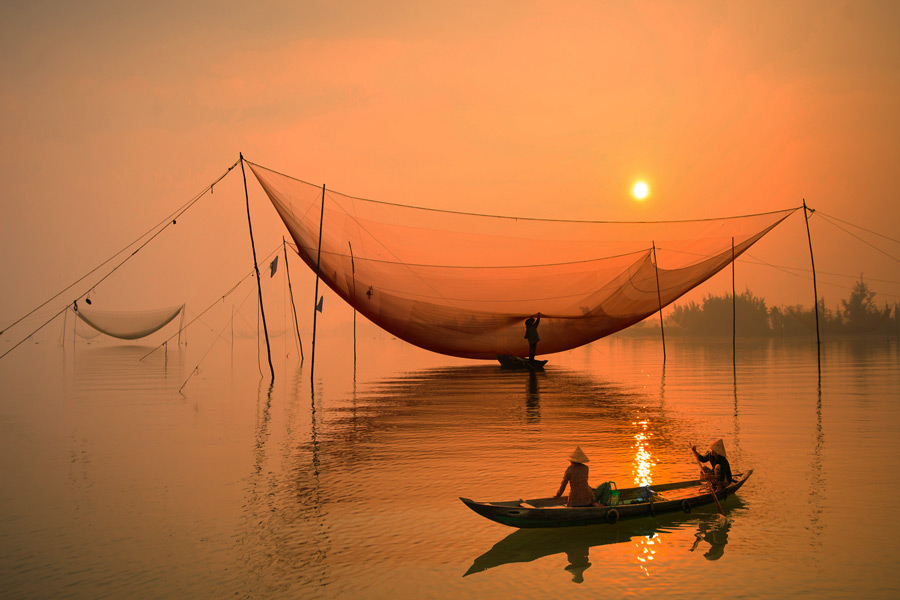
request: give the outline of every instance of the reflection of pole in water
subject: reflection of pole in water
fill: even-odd
[[[304,373],[298,369],[286,396],[290,396],[283,411],[272,412],[273,386],[269,386],[265,399],[261,387],[259,393],[256,440],[254,446],[254,468],[248,480],[248,498],[244,505],[243,539],[237,540],[249,577],[248,587],[264,597],[274,595],[292,597],[312,586],[323,586],[329,583],[328,561],[330,548],[328,527],[322,509],[323,500],[320,493],[318,427],[315,406],[315,397],[311,397],[312,407],[310,441],[304,440],[306,429],[297,418],[306,412],[298,401],[303,395],[299,392]],[[284,433],[272,438],[270,430],[283,423]],[[280,440],[274,455],[271,450],[274,440]]]
[[[538,423],[541,417],[540,412],[540,401],[539,386],[536,372],[530,370],[526,396],[526,422],[531,423]]]
[[[663,408],[665,405],[665,362],[662,367],[661,373],[660,386],[660,408]]]
[[[736,381],[736,376],[733,384],[734,404],[734,435],[735,445],[738,450],[740,449],[740,440],[739,436],[740,432],[739,417],[739,412],[738,395]]]
[[[266,395],[265,403],[261,406],[258,401],[257,408],[257,430],[255,448],[256,446],[256,472],[262,471],[262,463],[265,458],[264,448],[266,439],[268,436],[268,428],[270,417],[270,412],[274,382],[270,381]],[[260,380],[259,396],[262,390],[262,380]]]
[[[311,422],[310,439],[312,455],[312,466],[316,484],[315,488],[317,496],[316,503],[319,504],[318,498],[319,488],[319,460],[316,418],[315,391],[314,386],[310,393],[311,405]]]
[[[816,419],[816,431],[811,470],[810,493],[810,505],[812,506],[811,527],[817,539],[822,535],[823,527],[819,520],[823,512],[822,504],[824,499],[825,487],[822,474],[823,466],[824,433],[822,419],[822,391],[820,378],[817,388]],[[822,545],[817,540],[817,545]]]

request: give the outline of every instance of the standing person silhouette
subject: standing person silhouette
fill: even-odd
[[[525,332],[524,338],[528,340],[529,346],[529,361],[534,361],[537,344],[540,340],[537,329],[541,318],[541,313],[537,313],[536,317],[529,317],[525,322],[526,331]]]

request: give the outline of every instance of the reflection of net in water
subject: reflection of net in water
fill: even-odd
[[[553,353],[580,346],[639,322],[721,270],[796,209],[759,215],[698,221],[627,223],[561,221],[496,217],[431,210],[361,199],[326,190],[253,164],[249,165],[291,233],[301,258],[341,297],[376,324],[407,342],[439,353],[471,358],[494,358],[496,354],[524,354],[528,351],[523,322],[530,316],[541,313],[539,354]]]

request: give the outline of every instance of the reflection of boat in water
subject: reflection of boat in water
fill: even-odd
[[[717,560],[724,552],[730,522],[716,514],[699,512],[688,514],[675,512],[660,515],[656,517],[621,522],[613,526],[595,525],[562,530],[558,529],[520,529],[503,538],[490,549],[475,559],[463,577],[507,564],[531,562],[554,554],[565,554],[570,562],[565,569],[572,574],[576,583],[583,579],[583,573],[589,566],[589,548],[628,542],[637,537],[652,537],[691,527],[696,523],[698,528],[691,551],[695,550],[701,541],[710,542],[710,549],[703,555],[710,560]],[[728,510],[743,507],[741,501],[736,496],[727,503]]]
[[[565,527],[607,523],[614,524],[621,518],[639,517],[682,510],[689,513],[693,507],[713,503],[716,498],[723,499],[737,491],[754,472],[750,470],[736,481],[714,495],[704,480],[693,480],[653,486],[649,494],[645,486],[619,490],[619,502],[613,506],[568,507],[563,504],[567,497],[493,502],[477,502],[464,498],[459,498],[473,511],[489,519],[508,526],[524,528]]]

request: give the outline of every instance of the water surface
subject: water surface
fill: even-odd
[[[0,467],[4,484],[0,497],[0,587],[7,597],[397,597],[571,597],[625,596],[694,597],[710,594],[710,581],[731,582],[743,598],[797,596],[890,598],[900,594],[893,571],[900,558],[888,501],[900,492],[891,459],[900,449],[899,374],[897,340],[830,341],[823,346],[821,380],[813,342],[739,342],[735,369],[729,342],[669,342],[665,367],[659,342],[613,338],[551,358],[544,374],[505,372],[492,364],[438,357],[377,334],[360,340],[356,368],[348,339],[321,341],[312,384],[309,358],[300,366],[290,348],[276,343],[276,383],[259,378],[255,341],[208,350],[199,343],[142,357],[153,347],[110,343],[28,344],[0,363]],[[620,487],[690,478],[698,471],[688,447],[705,445],[722,436],[735,470],[755,469],[751,481],[725,503],[726,519],[714,507],[603,526],[555,530],[514,530],[480,518],[456,499],[499,500],[553,495],[575,444],[589,454],[592,484],[613,480]]]

